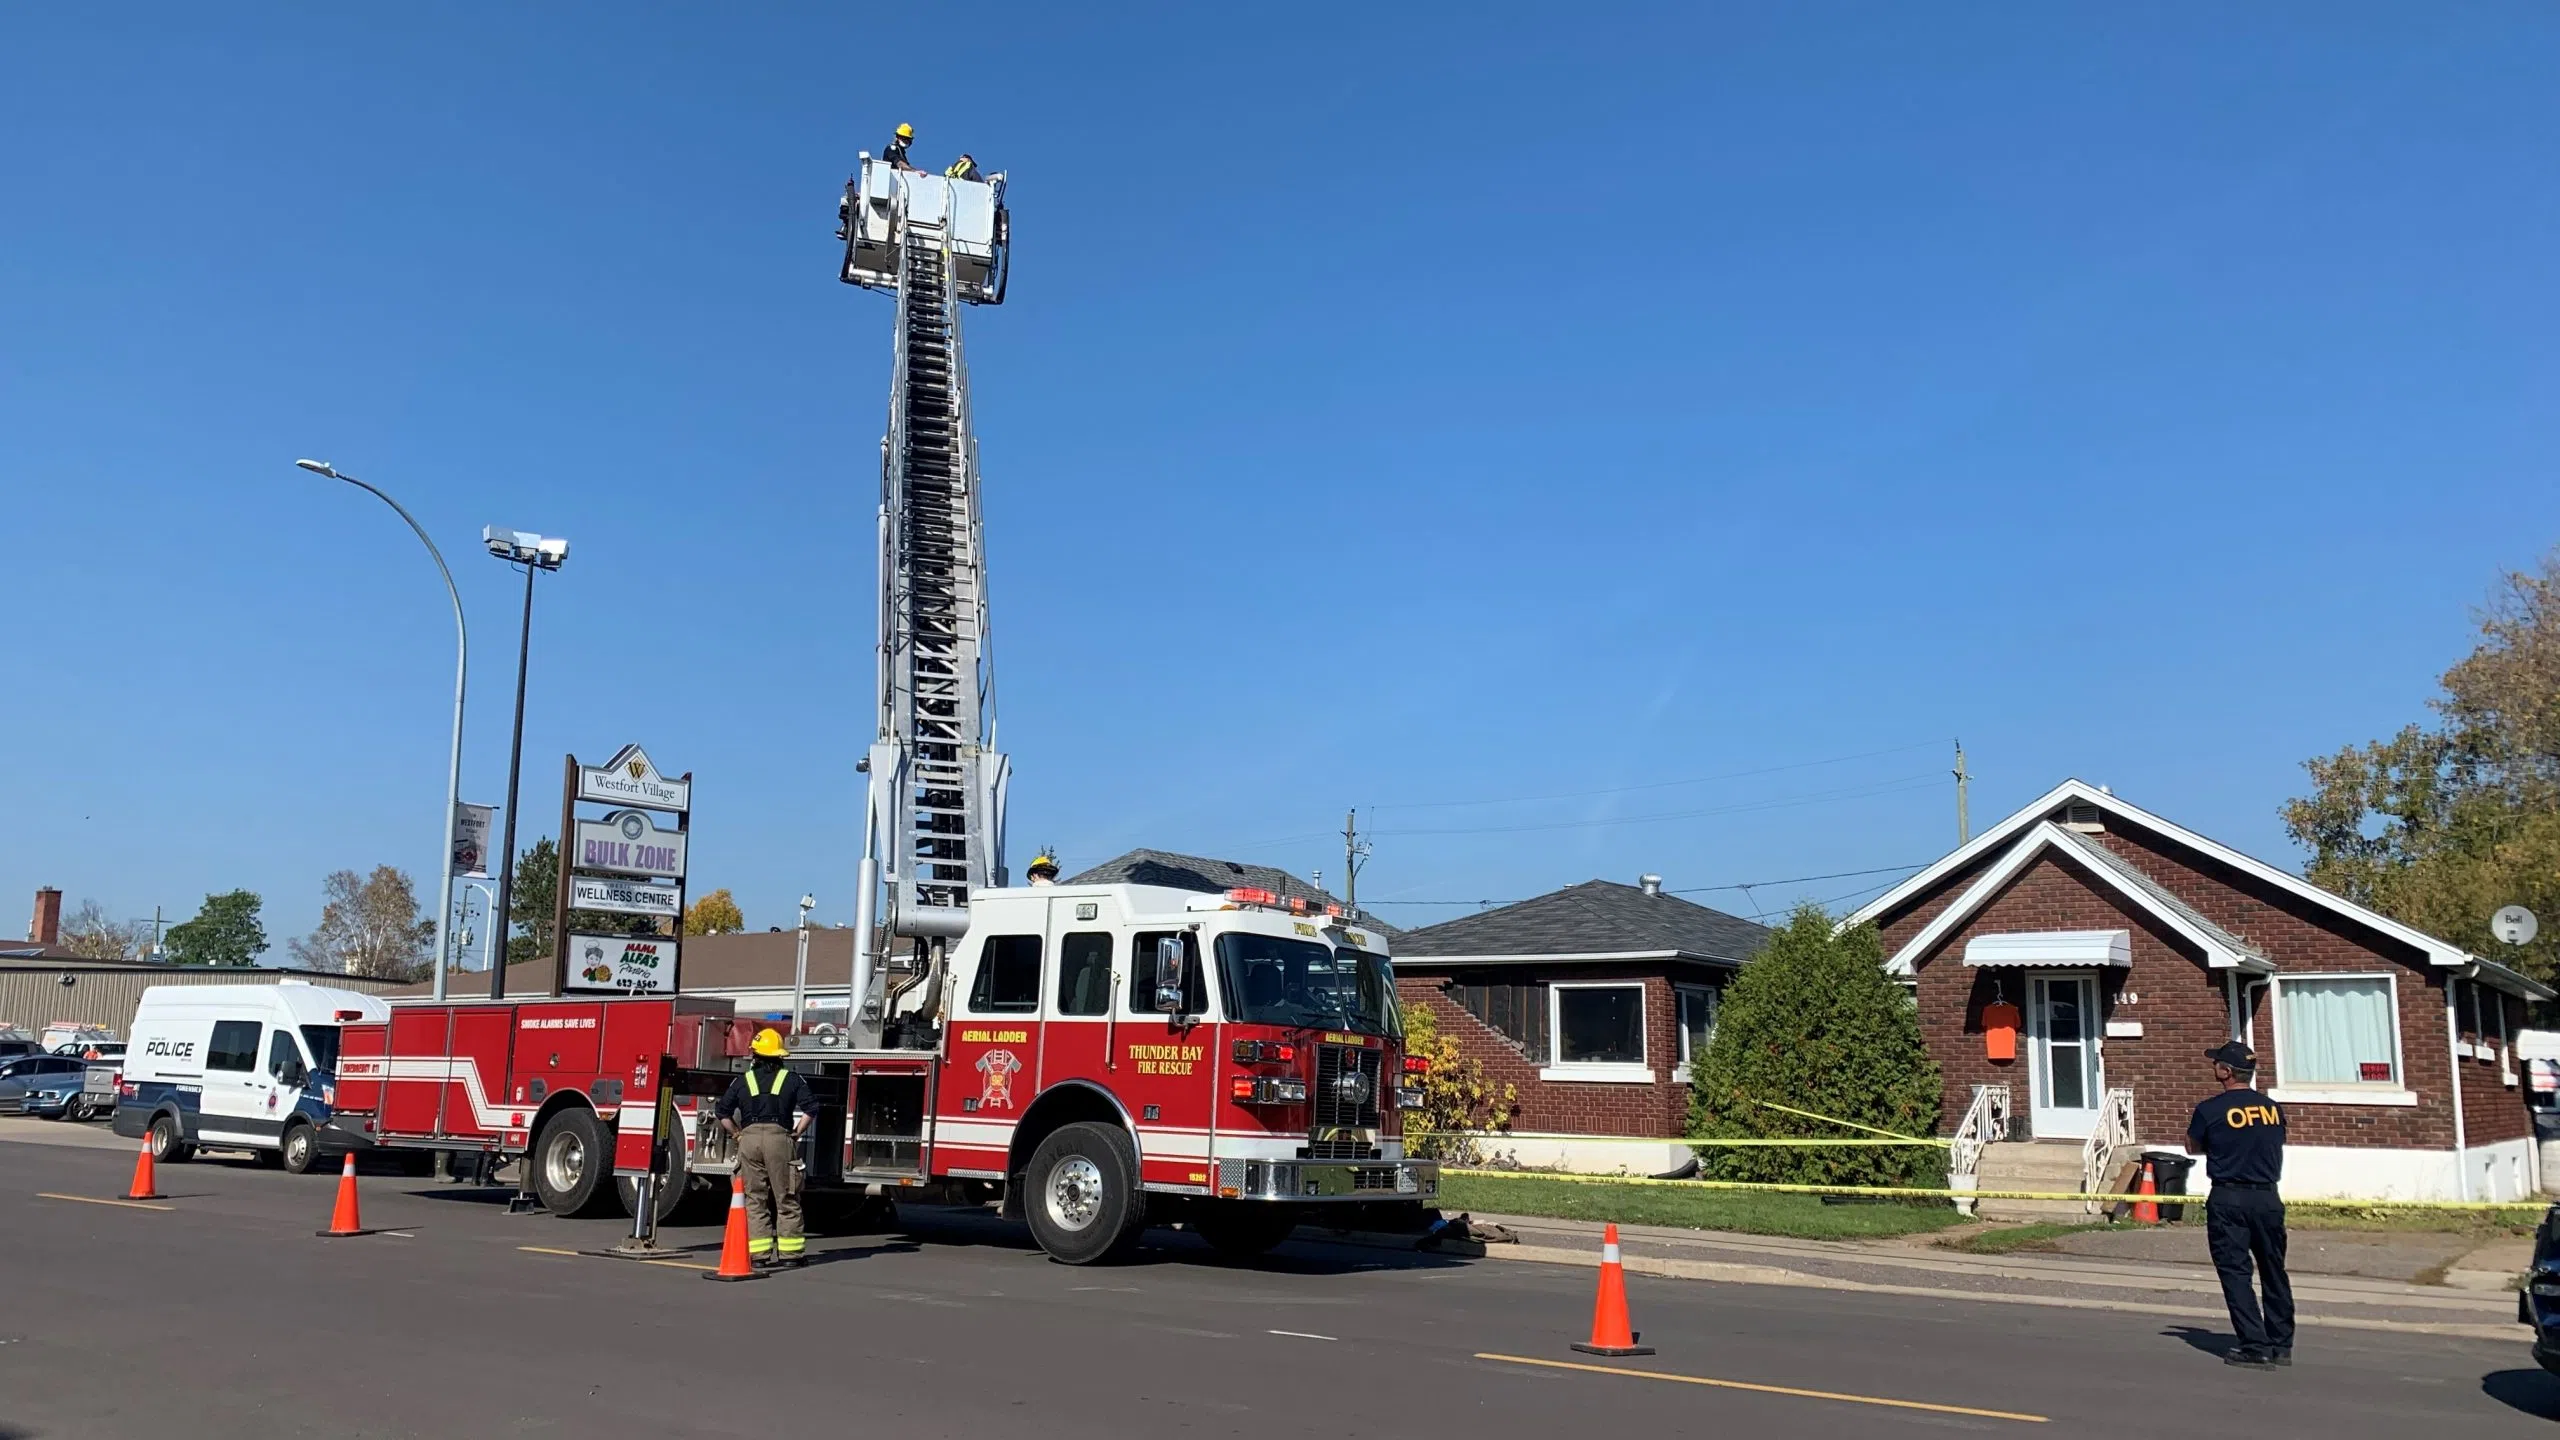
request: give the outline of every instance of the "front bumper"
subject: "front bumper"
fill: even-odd
[[[72,1104],[72,1098],[68,1096],[55,1100],[38,1094],[0,1096],[0,1115],[20,1115],[44,1118],[60,1118],[66,1115]]]
[[[1434,1161],[1399,1159],[1362,1161],[1272,1160],[1220,1160],[1217,1164],[1217,1194],[1220,1198],[1301,1202],[1435,1201],[1438,1195],[1439,1165]]]

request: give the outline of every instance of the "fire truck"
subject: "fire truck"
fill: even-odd
[[[1263,1252],[1302,1222],[1415,1230],[1438,1190],[1437,1164],[1405,1155],[1400,1112],[1421,1107],[1421,1060],[1404,1055],[1389,947],[1334,908],[1251,888],[1214,896],[1156,885],[1037,885],[972,892],[959,941],[888,956],[855,1023],[806,1027],[791,1037],[791,1059],[819,1100],[802,1155],[810,1195],[996,1203],[1056,1259],[1079,1264],[1124,1257],[1150,1224],[1180,1223],[1230,1255]],[[524,1189],[563,1216],[635,1206],[650,1174],[661,1213],[735,1170],[734,1147],[712,1110],[747,1057],[755,1025],[732,1016],[727,1000],[682,995],[392,1004],[389,1020],[345,1027],[332,1113],[353,1141],[521,1159]]]

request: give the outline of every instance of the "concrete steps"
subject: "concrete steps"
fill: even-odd
[[[1977,1188],[1984,1191],[2082,1192],[2082,1144],[2075,1142],[1998,1142],[1985,1147],[1977,1169]],[[1976,1202],[1976,1213],[1984,1219],[2054,1223],[2083,1223],[2093,1219],[2080,1201],[1986,1199]]]

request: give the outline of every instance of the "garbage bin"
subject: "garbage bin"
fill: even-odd
[[[2197,1161],[2182,1152],[2153,1150],[2144,1152],[2144,1159],[2152,1168],[2156,1191],[2163,1199],[2160,1209],[2161,1219],[2169,1224],[2183,1221],[2185,1205],[2166,1203],[2166,1196],[2186,1196],[2189,1176]]]

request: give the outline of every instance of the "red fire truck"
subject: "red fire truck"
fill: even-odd
[[[1390,957],[1381,938],[1324,907],[1250,888],[1217,895],[1116,883],[977,890],[963,935],[889,957],[846,1026],[812,1026],[791,1037],[792,1060],[821,1102],[803,1152],[811,1192],[1000,1203],[1057,1259],[1082,1264],[1126,1254],[1146,1226],[1180,1221],[1229,1254],[1265,1251],[1302,1221],[1407,1228],[1437,1196],[1437,1165],[1405,1156],[1400,1111],[1421,1106],[1420,1060],[1404,1056]],[[633,1204],[656,1151],[660,1212],[735,1168],[732,1148],[710,1111],[746,1058],[755,1028],[721,1000],[682,995],[394,1004],[389,1022],[345,1027],[334,1113],[372,1144],[522,1157],[526,1188],[557,1214],[595,1213]],[[675,1143],[652,1147],[661,1090],[671,1096]]]

